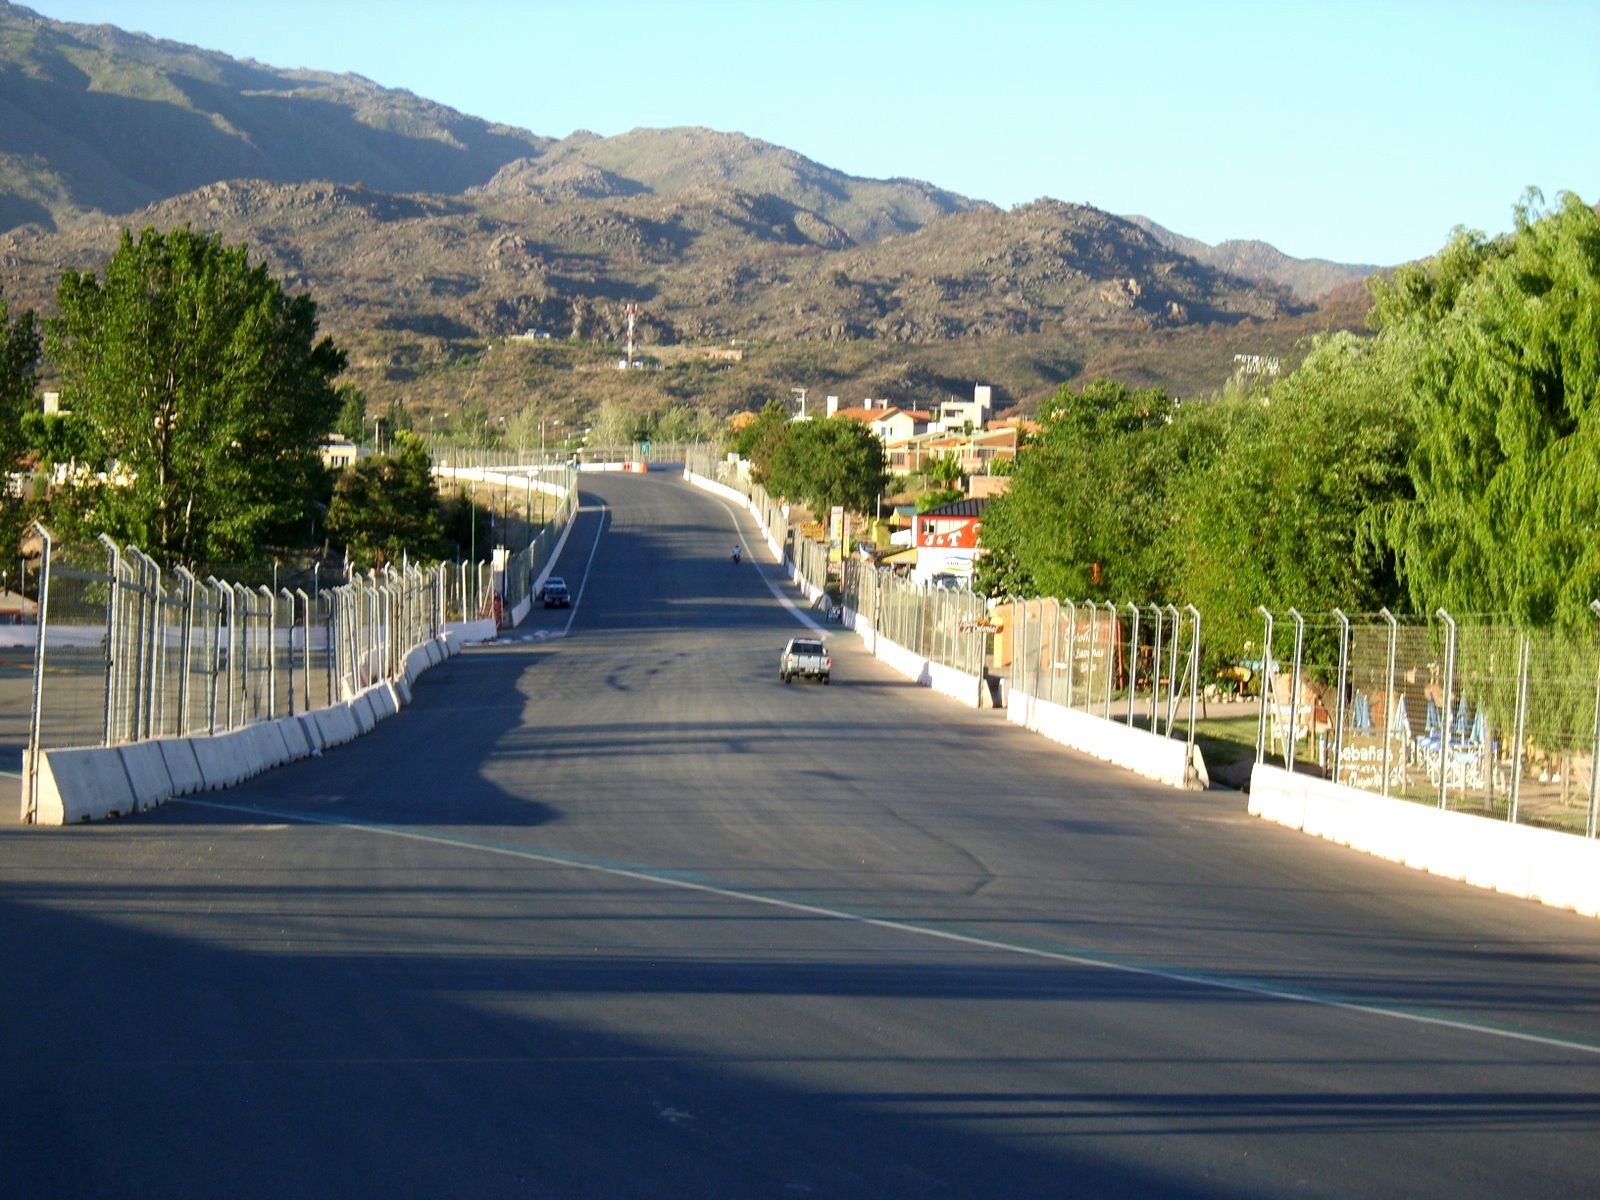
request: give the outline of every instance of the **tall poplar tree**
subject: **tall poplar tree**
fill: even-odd
[[[1440,607],[1462,613],[1505,612],[1525,626],[1592,627],[1589,603],[1600,594],[1600,215],[1569,193],[1554,211],[1540,212],[1535,192],[1518,207],[1515,233],[1490,241],[1462,233],[1432,264],[1407,269],[1377,295],[1384,337],[1413,348],[1405,399],[1413,408],[1419,437],[1410,464],[1415,499],[1388,504],[1375,514],[1375,537],[1392,548],[1414,604],[1427,612]]]
[[[31,310],[22,312],[14,319],[10,317],[4,294],[0,291],[0,470],[11,470],[24,443],[22,428],[23,419],[32,409],[35,401],[38,365],[41,345],[37,320]]]
[[[47,345],[61,373],[62,404],[88,421],[113,467],[111,483],[98,489],[95,518],[102,528],[169,562],[202,562],[256,555],[265,542],[307,518],[320,469],[319,446],[338,419],[341,401],[332,384],[346,360],[329,338],[317,339],[317,306],[308,295],[288,296],[262,265],[251,266],[246,249],[185,228],[163,233],[147,227],[136,240],[126,230],[102,280],[89,273],[64,275],[57,293],[60,316],[49,322]]]

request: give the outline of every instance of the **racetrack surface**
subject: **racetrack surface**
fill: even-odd
[[[9,1196],[291,1197],[1587,1196],[1600,1180],[1600,923],[1409,871],[1248,818],[1235,792],[1178,793],[1147,783],[923,691],[877,665],[854,636],[829,627],[834,685],[779,682],[777,651],[802,625],[745,515],[672,476],[583,476],[584,505],[559,564],[575,607],[533,612],[523,626],[424,675],[411,706],[356,743],[245,784],[126,820],[68,829],[0,828],[0,955],[9,1010],[0,1035],[0,1191]]]

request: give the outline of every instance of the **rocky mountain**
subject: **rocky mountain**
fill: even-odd
[[[773,196],[865,243],[917,229],[942,215],[994,207],[914,180],[872,180],[849,176],[823,166],[792,151],[741,135],[699,128],[639,129],[609,139],[582,132],[546,148],[539,155],[508,164],[488,183],[470,190],[476,194],[511,197],[527,195],[552,199],[590,199],[643,194],[674,195],[702,188]]]
[[[412,385],[435,364],[442,370],[495,339],[534,330],[594,345],[618,338],[634,304],[640,343],[655,348],[729,342],[871,344],[902,358],[918,346],[1025,339],[1085,359],[1117,338],[1278,322],[1311,309],[1295,263],[1270,249],[1224,257],[1148,223],[1048,200],[1005,212],[919,181],[859,179],[746,135],[701,129],[639,129],[610,139],[583,132],[558,141],[487,122],[355,76],[283,70],[103,26],[68,25],[0,0],[0,283],[11,305],[49,311],[62,270],[100,270],[124,228],[191,226],[246,245],[291,287],[316,296],[326,329],[359,352],[363,386]],[[1031,348],[1015,390],[1072,377],[1077,367]],[[919,372],[902,364],[872,377],[915,379]]]
[[[1368,277],[1381,269],[1375,265],[1343,264],[1320,259],[1295,259],[1258,240],[1230,240],[1213,245],[1175,233],[1142,216],[1130,215],[1125,220],[1140,227],[1165,246],[1224,272],[1245,280],[1283,285],[1300,301],[1320,301],[1345,285]]]
[[[120,213],[227,178],[258,178],[281,182],[334,178],[391,191],[457,192],[488,180],[503,164],[540,151],[551,140],[470,117],[404,91],[383,88],[359,76],[283,70],[106,26],[61,23],[0,0],[0,229],[34,222],[49,229],[86,213]]]

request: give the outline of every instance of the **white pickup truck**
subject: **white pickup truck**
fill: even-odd
[[[819,679],[825,686],[831,682],[831,658],[820,639],[796,637],[788,642],[780,657],[780,677],[786,685],[796,677]]]

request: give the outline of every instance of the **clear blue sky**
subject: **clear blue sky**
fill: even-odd
[[[582,128],[607,136],[638,127],[697,125],[759,137],[856,176],[908,176],[1007,207],[1046,196],[1152,218],[1176,232],[1208,242],[1257,237],[1292,255],[1386,265],[1436,252],[1456,225],[1500,233],[1526,186],[1600,201],[1600,0],[1322,2],[954,0],[340,0],[33,0],[28,6],[53,19],[114,25],[280,66],[356,72],[476,115],[558,138]]]

